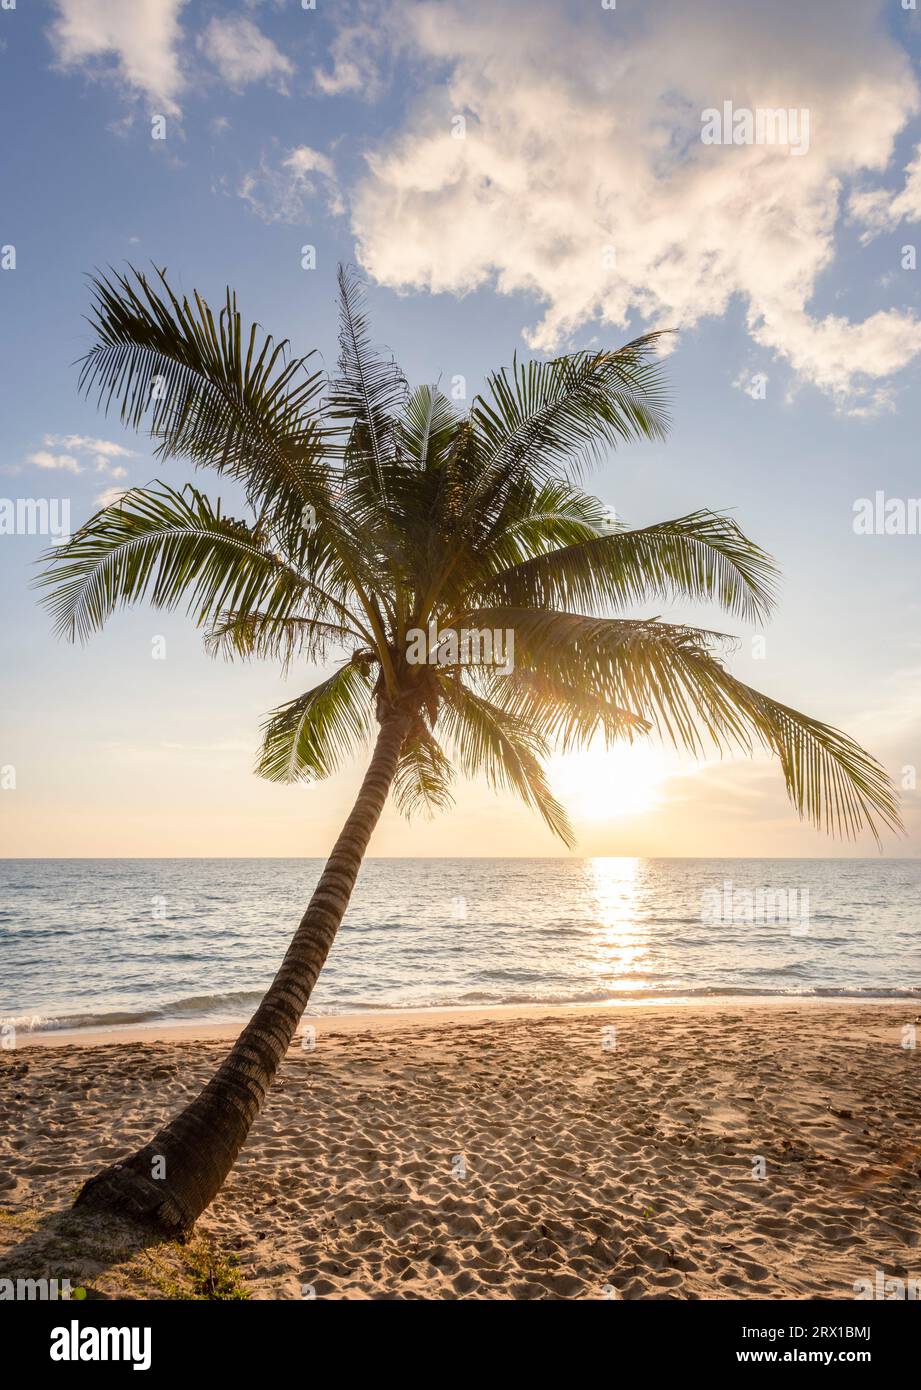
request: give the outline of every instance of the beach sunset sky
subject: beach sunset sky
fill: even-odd
[[[0,238],[0,369],[4,386],[0,498],[69,498],[73,528],[116,491],[160,476],[175,485],[195,477],[189,465],[156,462],[150,444],[78,396],[75,362],[89,345],[87,272],[168,266],[172,284],[218,303],[232,284],[245,317],[336,364],[336,263],[353,262],[366,274],[373,326],[411,378],[472,400],[486,373],[524,355],[617,345],[649,328],[676,328],[669,356],[673,424],[669,440],[611,453],[585,484],[629,523],[643,525],[706,507],[728,511],[782,568],[781,603],[769,628],[750,627],[702,608],[637,610],[739,634],[731,670],[784,702],[847,730],[882,760],[903,796],[907,838],[886,837],[887,854],[921,852],[921,808],[912,770],[921,766],[921,534],[857,534],[854,506],[920,496],[921,251],[921,17],[895,0],[711,0],[706,7],[656,0],[556,4],[535,0],[301,4],[296,0],[188,4],[183,0],[25,0],[0,14],[4,146]],[[187,616],[140,607],[118,616],[84,649],[57,640],[30,584],[45,537],[0,535],[0,600],[5,646],[0,712],[0,767],[15,767],[15,789],[0,793],[3,856],[322,856],[353,801],[360,764],[317,786],[277,787],[252,774],[260,721],[270,708],[315,683],[317,672],[210,660]],[[572,813],[582,855],[813,855],[875,853],[872,839],[836,845],[795,819],[775,763],[738,758],[697,763],[656,744],[553,759],[551,782]],[[410,826],[388,806],[371,846],[375,855],[543,855],[564,852],[535,815],[479,784],[459,784],[455,811]],[[807,113],[797,145],[704,144],[701,115],[728,107]],[[225,480],[201,473],[195,482],[234,511],[241,498]]]

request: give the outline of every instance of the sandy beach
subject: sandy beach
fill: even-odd
[[[860,1277],[918,1277],[921,1219],[914,1196],[921,1173],[921,1079],[917,1050],[902,1045],[916,1005],[797,1004],[490,1011],[319,1019],[314,1046],[294,1045],[226,1187],[195,1230],[210,1248],[237,1259],[243,1286],[251,1298],[598,1299],[852,1298]],[[86,1176],[140,1142],[206,1081],[234,1029],[192,1028],[118,1038],[46,1036],[1,1054],[0,1276],[69,1274],[98,1297],[169,1297],[149,1252],[142,1259],[68,1253],[66,1271],[49,1216],[64,1210]]]

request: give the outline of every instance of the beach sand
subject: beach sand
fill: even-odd
[[[209,1249],[236,1256],[250,1298],[514,1298],[852,1298],[860,1278],[921,1276],[921,1051],[902,1045],[918,1005],[832,1002],[496,1010],[315,1019],[315,1047],[294,1046],[224,1190],[196,1228]],[[70,1274],[96,1296],[163,1297],[170,1292],[154,1251],[100,1253],[78,1243],[62,1256],[57,1218],[84,1179],[142,1142],[207,1080],[237,1030],[197,1027],[151,1034],[45,1035],[0,1056],[0,1276]]]

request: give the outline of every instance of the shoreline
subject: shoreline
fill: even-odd
[[[338,1014],[304,1015],[294,1038],[302,1037],[305,1026],[313,1026],[318,1036],[395,1030],[423,1025],[460,1025],[516,1019],[562,1018],[598,1013],[624,1013],[632,1017],[675,1009],[690,1014],[703,1011],[726,1013],[736,1009],[793,1009],[900,1008],[921,1011],[921,997],[788,996],[713,996],[705,999],[677,996],[658,999],[588,1003],[540,1003],[412,1008]],[[121,1044],[211,1042],[234,1041],[249,1019],[233,1022],[159,1022],[17,1032],[16,1053],[31,1047],[96,1047]]]

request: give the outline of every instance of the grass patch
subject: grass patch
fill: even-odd
[[[250,1296],[235,1256],[226,1256],[202,1237],[194,1237],[185,1243],[170,1242],[145,1253],[144,1272],[148,1280],[156,1286],[163,1297],[172,1300],[212,1301],[247,1301]]]
[[[30,1207],[19,1212],[0,1209],[0,1277],[21,1278],[54,1277],[69,1278],[73,1287],[86,1288],[86,1297],[152,1300],[234,1301],[247,1300],[250,1296],[235,1256],[227,1256],[206,1237],[196,1234],[186,1241],[160,1241],[129,1224],[67,1209],[49,1212]]]
[[[4,1248],[7,1244],[16,1240],[39,1229],[48,1218],[47,1214],[41,1212],[34,1206],[17,1211],[0,1209],[0,1248]]]

